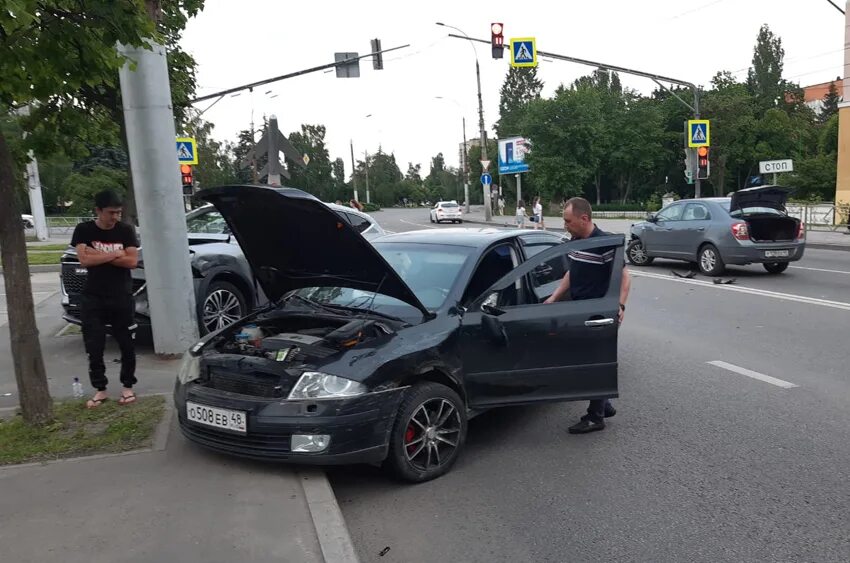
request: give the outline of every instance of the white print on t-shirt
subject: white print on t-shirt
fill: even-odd
[[[119,242],[111,243],[96,241],[92,241],[93,248],[99,251],[107,253],[122,250],[124,250],[124,244]]]

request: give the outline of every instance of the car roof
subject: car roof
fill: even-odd
[[[368,219],[372,223],[376,222],[369,214],[350,207],[333,203],[327,203],[326,201],[325,205],[338,212],[342,211],[349,213]],[[187,215],[191,215],[214,208],[212,204],[207,203],[187,213]]]
[[[512,239],[518,235],[535,234],[548,236],[543,232],[530,229],[518,230],[507,230],[484,227],[482,228],[463,228],[429,229],[390,234],[374,239],[373,243],[421,243],[472,247],[476,248],[485,247],[495,242]],[[546,233],[555,238],[559,238],[556,233]]]
[[[678,200],[672,203],[683,203],[700,202],[721,203],[729,202],[731,198],[727,197],[709,197],[707,198],[694,198]]]

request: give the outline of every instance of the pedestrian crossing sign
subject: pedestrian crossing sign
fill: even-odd
[[[198,157],[196,147],[196,141],[194,138],[180,137],[176,139],[176,147],[178,163],[183,164],[198,165]]]
[[[516,67],[537,67],[537,59],[536,42],[535,38],[513,38],[510,40],[511,58],[511,66]]]
[[[693,148],[705,146],[706,147],[710,146],[710,124],[709,120],[688,120],[688,147]]]

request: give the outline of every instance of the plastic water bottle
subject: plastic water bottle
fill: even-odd
[[[72,387],[73,393],[73,397],[77,399],[84,397],[84,392],[83,387],[78,377],[74,377]]]

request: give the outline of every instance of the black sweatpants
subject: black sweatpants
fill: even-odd
[[[112,296],[83,295],[81,316],[84,344],[89,360],[89,375],[92,386],[98,390],[105,390],[108,383],[103,357],[106,337],[106,325],[111,325],[111,332],[120,347],[121,359],[120,380],[124,387],[131,388],[137,381],[135,374],[136,359],[134,347],[135,319],[135,304],[132,295]]]

